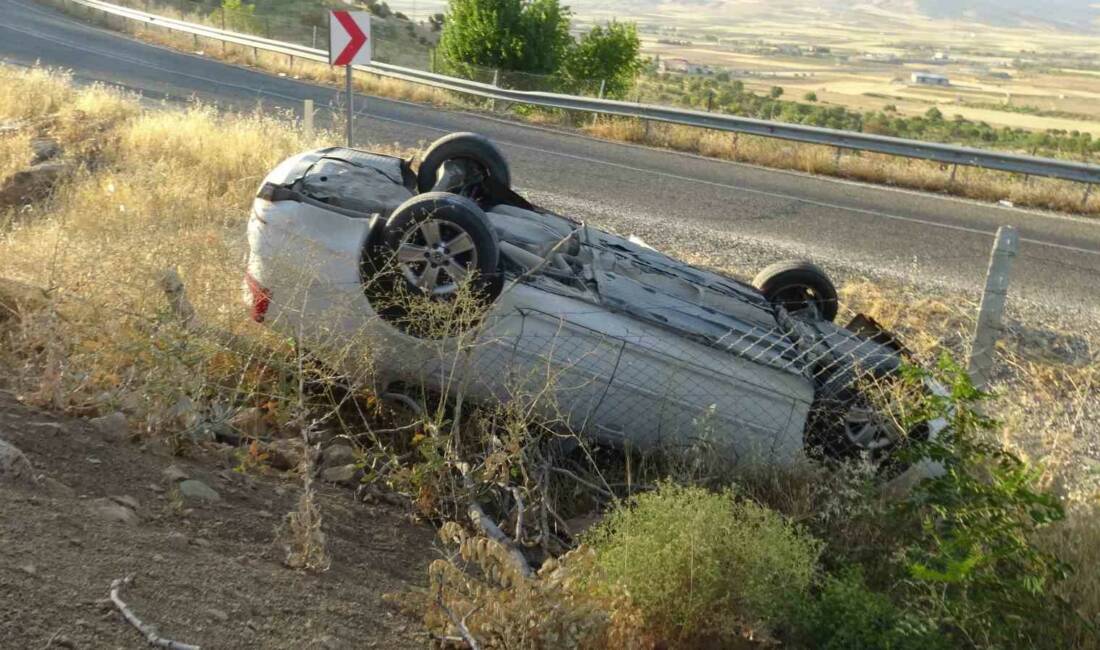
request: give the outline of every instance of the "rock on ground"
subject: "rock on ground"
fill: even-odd
[[[188,479],[180,482],[177,487],[181,496],[185,501],[192,502],[216,502],[221,500],[219,493],[201,481],[194,479]]]
[[[88,503],[88,508],[90,513],[102,521],[119,523],[131,526],[136,526],[140,521],[140,519],[134,510],[109,498],[97,498]]]
[[[0,481],[19,483],[34,484],[33,468],[25,455],[18,448],[0,438]]]
[[[63,162],[55,161],[47,161],[18,172],[9,177],[0,187],[0,208],[19,206],[46,198],[61,178],[71,171],[71,166]]]
[[[128,436],[128,430],[126,416],[122,413],[117,411],[109,414],[91,419],[90,422],[105,439],[111,442],[123,442]]]

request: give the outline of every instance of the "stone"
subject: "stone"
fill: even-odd
[[[177,531],[172,531],[167,534],[166,539],[168,546],[175,549],[181,549],[187,546],[189,542],[188,538],[184,533]]]
[[[20,449],[0,438],[0,482],[19,483],[31,485],[35,483],[33,469],[30,462]]]
[[[228,622],[229,618],[228,614],[222,610],[214,608],[208,608],[206,611],[207,615],[216,620],[220,622]]]
[[[70,165],[63,162],[53,161],[47,161],[15,173],[0,185],[0,208],[20,206],[46,198],[60,179],[71,171]]]
[[[54,138],[35,138],[30,141],[30,146],[33,152],[32,165],[36,165],[60,156],[63,150],[59,143]]]
[[[21,571],[29,575],[34,575],[37,573],[37,569],[35,565],[31,564],[27,564],[19,567]]]
[[[126,440],[129,434],[126,416],[122,413],[117,411],[106,415],[94,418],[89,421],[103,438],[110,442],[121,442]]]
[[[136,512],[128,507],[106,498],[98,498],[89,502],[88,506],[91,513],[106,521],[119,523],[132,526],[136,525],[141,521]]]
[[[174,484],[191,478],[188,474],[178,467],[174,465],[170,465],[162,471],[162,477],[167,484]]]
[[[303,458],[303,442],[298,439],[281,439],[272,441],[264,445],[263,451],[267,454],[267,462],[275,469],[286,471],[298,468]]]
[[[127,495],[115,495],[110,497],[111,500],[128,507],[136,511],[140,508],[140,504],[134,497]]]
[[[322,467],[332,467],[344,465],[353,464],[356,459],[354,451],[351,446],[341,443],[337,443],[326,448],[322,454]]]
[[[45,477],[42,481],[42,483],[45,487],[48,494],[57,497],[71,497],[75,495],[75,490],[71,487],[60,481],[51,477]]]
[[[217,491],[199,480],[193,479],[188,479],[180,482],[177,487],[181,496],[185,501],[192,502],[216,502],[222,500]]]
[[[334,483],[344,485],[352,485],[358,482],[360,468],[353,464],[327,468],[322,471],[321,477],[324,482]]]

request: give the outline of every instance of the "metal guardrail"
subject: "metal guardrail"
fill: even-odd
[[[763,120],[677,108],[552,93],[510,90],[487,84],[384,63],[374,63],[364,66],[354,66],[356,70],[481,98],[559,109],[625,117],[781,139],[791,141],[933,161],[945,164],[970,166],[1029,175],[1054,178],[1090,184],[1100,183],[1100,165],[985,150],[959,146]],[[65,0],[72,3],[135,21],[210,39],[328,64],[327,51],[165,17],[96,0]]]

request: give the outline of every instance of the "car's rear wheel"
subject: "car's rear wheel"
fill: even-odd
[[[420,192],[443,191],[462,195],[477,201],[492,200],[494,196],[501,195],[511,189],[510,169],[502,153],[486,137],[473,133],[461,132],[448,135],[434,142],[426,151],[418,171],[418,187]]]
[[[792,314],[799,315],[815,314],[817,318],[828,321],[834,321],[838,311],[838,297],[836,288],[826,273],[818,266],[806,261],[797,260],[781,262],[768,266],[759,273],[753,281],[753,285],[772,303],[783,307]]]
[[[437,302],[451,302],[465,289],[480,303],[491,301],[500,293],[501,283],[497,269],[499,261],[499,243],[483,211],[469,199],[449,193],[433,192],[414,197],[397,208],[379,231],[373,233],[372,238],[381,237],[382,242],[368,241],[364,254],[362,275],[367,296],[376,312],[388,320],[408,325],[411,301],[425,298]]]

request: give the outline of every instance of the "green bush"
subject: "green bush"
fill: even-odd
[[[1056,595],[1056,585],[1068,575],[1069,567],[1035,543],[1041,530],[1066,516],[1057,496],[1038,486],[1039,471],[990,440],[997,425],[977,408],[986,396],[974,387],[963,370],[946,357],[940,363],[941,376],[949,383],[949,395],[927,398],[913,416],[920,421],[943,417],[949,424],[938,439],[925,447],[921,452],[944,466],[942,475],[921,482],[895,514],[899,539],[904,540],[901,555],[908,601],[948,627],[959,640],[982,647],[1063,647],[1061,631],[1070,612]],[[918,369],[908,369],[909,381],[918,382],[928,373]]]
[[[933,625],[917,613],[899,609],[886,595],[871,591],[866,585],[859,569],[849,569],[838,577],[830,576],[824,580],[820,592],[801,607],[792,621],[794,641],[801,646],[822,650],[945,650],[953,646]]]
[[[735,635],[741,625],[771,625],[779,622],[810,585],[821,544],[779,514],[757,504],[735,498],[731,492],[713,493],[700,488],[663,483],[655,491],[636,497],[633,502],[613,511],[586,539],[596,553],[596,566],[605,582],[622,586],[657,634],[679,641]]]

